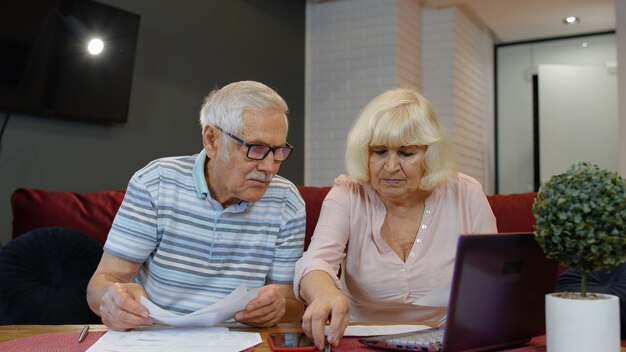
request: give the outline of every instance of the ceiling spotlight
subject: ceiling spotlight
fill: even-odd
[[[573,24],[581,22],[579,21],[581,20],[577,17],[573,16],[570,16],[565,18],[561,21],[565,24]]]
[[[585,48],[589,46],[589,43],[588,42],[584,42],[580,45]]]
[[[104,44],[102,40],[97,38],[96,38],[89,40],[88,46],[88,50],[90,54],[94,55],[98,55],[102,52],[104,48]]]

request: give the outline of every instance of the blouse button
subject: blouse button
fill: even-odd
[[[421,224],[421,229],[426,229],[427,227],[426,223],[425,225],[424,223],[422,226]]]
[[[414,257],[417,255],[413,252],[411,252],[410,255],[410,257]]]
[[[429,210],[428,208],[426,211],[427,214],[430,214],[431,212],[430,208]]]
[[[222,240],[222,235],[220,234],[217,235],[217,240]]]
[[[406,266],[402,266],[401,271],[404,272],[406,271]]]
[[[416,243],[418,243],[418,244],[422,242],[421,238],[417,238],[419,239],[416,239]]]

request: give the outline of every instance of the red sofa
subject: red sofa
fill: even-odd
[[[107,191],[88,193],[58,192],[34,189],[18,189],[11,195],[11,201],[13,217],[12,237],[15,238],[29,231],[43,227],[65,227],[74,229],[87,234],[104,244],[113,219],[124,197],[125,190]],[[488,196],[488,200],[496,217],[499,232],[533,232],[535,220],[530,210],[537,194],[533,191],[526,193]],[[297,186],[305,201],[307,216],[305,248],[307,247],[315,227],[323,200],[331,187],[319,187]],[[626,340],[622,340],[622,346],[626,346]]]
[[[12,237],[16,238],[22,234],[37,228],[54,226],[72,228],[92,236],[102,244],[104,244],[113,219],[124,197],[125,190],[106,191],[90,193],[58,192],[35,189],[26,189],[22,188],[12,192],[11,201],[13,218],[12,229]],[[526,193],[503,195],[489,195],[488,199],[496,216],[499,232],[513,232],[532,231],[535,221],[530,209],[537,193],[530,192]],[[322,202],[331,187],[297,186],[306,203],[307,218],[305,248],[307,247],[316,224]]]

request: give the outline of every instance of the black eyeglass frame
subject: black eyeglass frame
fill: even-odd
[[[295,149],[286,141],[286,146],[272,147],[262,144],[253,144],[245,142],[244,140],[231,133],[224,130],[218,126],[214,126],[220,131],[239,143],[243,145],[247,148],[246,153],[246,157],[252,160],[264,160],[271,151],[274,156],[274,160],[281,162],[287,160],[293,151]],[[250,152],[253,147],[267,148],[263,154],[263,156],[259,158],[254,158],[250,156]],[[276,159],[276,155],[277,155],[275,151],[281,149],[288,149],[289,151],[284,159],[280,160]],[[283,155],[285,153],[279,153],[279,155]]]

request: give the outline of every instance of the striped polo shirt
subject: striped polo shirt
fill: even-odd
[[[292,284],[295,263],[302,256],[305,232],[305,204],[296,187],[284,177],[275,176],[261,200],[254,202],[242,202],[225,208],[211,197],[204,176],[206,155],[203,151],[196,155],[157,159],[134,174],[129,183],[124,199],[114,220],[104,248],[106,252],[131,261],[143,263],[135,280],[144,287],[149,299],[164,309],[182,313],[192,312],[218,301],[243,283],[249,288],[259,287],[269,283]]]

